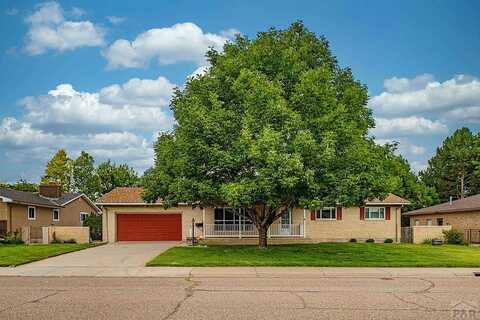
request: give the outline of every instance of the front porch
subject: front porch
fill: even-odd
[[[258,231],[255,225],[250,221],[240,211],[228,208],[216,208],[203,218],[202,233],[203,239],[216,238],[236,238],[240,239],[247,238],[258,238]],[[267,234],[268,238],[305,238],[305,224],[303,215],[293,216],[291,211],[282,216],[270,226]]]

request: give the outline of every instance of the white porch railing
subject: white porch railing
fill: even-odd
[[[205,231],[205,237],[234,237],[238,238],[247,237],[258,237],[258,231],[254,224],[207,224],[203,226]],[[272,225],[271,225],[268,231],[268,237],[303,237],[304,233],[303,224],[285,224],[277,223]]]

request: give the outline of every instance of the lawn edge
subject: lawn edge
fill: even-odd
[[[89,246],[66,252],[62,252],[43,257],[41,258],[28,261],[17,264],[9,265],[4,265],[0,264],[0,268],[14,268],[31,263],[59,256],[70,253],[76,252],[95,247],[104,245],[107,243],[98,243],[100,244],[91,243],[90,246]]]

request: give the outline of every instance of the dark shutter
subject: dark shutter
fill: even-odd
[[[386,220],[390,220],[391,218],[390,207],[386,207],[385,212],[385,218]]]
[[[342,220],[342,208],[340,205],[338,208],[337,206],[336,216],[337,220]]]
[[[316,220],[316,214],[314,210],[312,210],[311,213],[311,220]]]
[[[360,207],[360,220],[365,220],[365,209],[364,207]]]

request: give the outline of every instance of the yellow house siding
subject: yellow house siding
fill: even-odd
[[[455,229],[463,232],[466,229],[480,229],[480,211],[473,211],[469,212],[446,213],[440,214],[428,214],[422,215],[410,216],[410,225],[412,226],[416,225],[416,220],[419,220],[421,226],[427,225],[427,220],[432,218],[432,224],[437,226],[437,218],[443,218],[444,222],[444,225],[451,225],[453,229]]]
[[[8,220],[8,207],[6,203],[0,201],[0,220]]]

